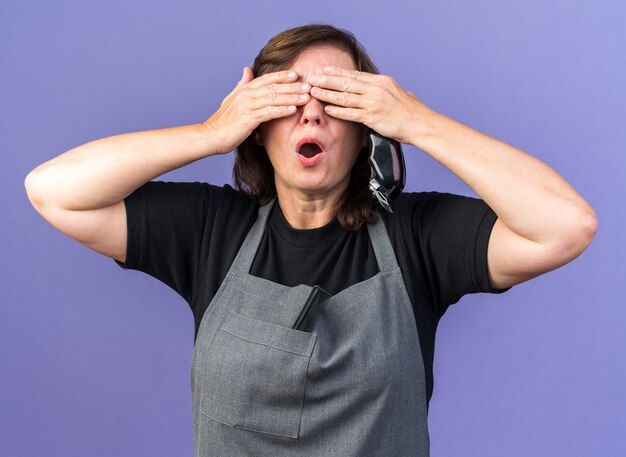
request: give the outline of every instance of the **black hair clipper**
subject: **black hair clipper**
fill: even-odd
[[[370,189],[383,208],[392,213],[391,204],[391,199],[403,190],[405,183],[406,170],[400,142],[380,135],[371,129],[368,133],[370,145],[369,162],[371,169],[371,176],[369,186]]]

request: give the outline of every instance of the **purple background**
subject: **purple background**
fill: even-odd
[[[201,122],[214,112],[267,39],[285,28],[321,20],[351,30],[359,37],[380,67],[434,109],[533,154],[559,171],[596,209],[601,225],[592,246],[573,263],[499,296],[466,295],[441,321],[437,338],[434,393],[429,417],[433,456],[626,456],[626,308],[622,298],[626,185],[626,35],[619,31],[626,16],[624,1],[497,0],[297,2],[131,1],[4,1],[0,3],[0,149],[2,153],[0,205],[2,209],[0,280],[0,456],[192,456],[190,369],[194,324],[187,304],[172,290],[145,274],[126,271],[54,230],[32,210],[23,190],[23,179],[33,167],[79,144],[113,134]],[[473,195],[466,185],[419,150],[407,147],[408,190],[438,190]],[[166,175],[166,179],[229,183],[232,155],[211,158]]]

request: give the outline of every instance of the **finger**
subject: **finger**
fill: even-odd
[[[273,92],[277,94],[299,94],[310,93],[311,85],[307,83],[295,82],[297,83],[273,83],[262,87],[258,89],[259,93],[259,96],[265,96]]]
[[[358,94],[365,94],[370,85],[357,79],[345,76],[316,75],[312,75],[309,79],[309,81],[313,86],[344,92],[350,92]]]
[[[295,71],[289,70],[285,70],[283,71],[268,73],[257,78],[248,83],[248,87],[252,89],[256,89],[265,85],[275,83],[282,83],[291,82],[295,81],[298,75]]]
[[[338,106],[328,105],[324,107],[326,113],[331,116],[335,118],[353,122],[357,122],[364,123],[365,116],[366,110],[355,108],[340,107]]]
[[[366,96],[348,92],[341,92],[319,88],[314,86],[311,90],[311,95],[317,99],[324,102],[345,107],[364,108],[366,101]]]
[[[242,76],[240,80],[237,84],[237,86],[240,86],[246,84],[254,79],[254,75],[250,67],[246,66],[245,66],[243,70]]]
[[[258,109],[267,106],[277,106],[298,105],[302,105],[308,102],[310,98],[310,95],[306,93],[296,94],[283,94],[275,92],[269,92],[258,97],[254,98],[251,104],[252,109]]]
[[[240,86],[244,84],[246,82],[244,82],[246,75],[245,66],[242,72],[242,75],[240,79],[237,84],[237,86]]]
[[[380,75],[365,72],[353,69],[347,69],[337,66],[325,66],[323,70],[325,75],[339,76],[352,78],[360,81],[367,82],[372,82]]]
[[[266,122],[275,119],[288,116],[294,114],[297,108],[293,105],[285,106],[286,105],[278,106],[267,105],[263,107],[252,112],[260,123]]]

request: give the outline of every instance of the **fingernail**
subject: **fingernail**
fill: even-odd
[[[324,107],[327,113],[332,113],[336,112],[336,107],[329,105],[328,105]]]
[[[309,79],[309,82],[312,84],[316,84],[320,82],[320,77],[316,75],[312,75]]]
[[[301,85],[301,89],[305,91],[308,91],[310,88],[309,84],[304,83]]]
[[[324,72],[327,73],[333,73],[334,71],[334,67],[332,66],[325,66],[324,68]]]
[[[320,95],[321,91],[322,90],[317,87],[313,87],[311,90],[311,94],[314,95]]]
[[[288,77],[291,78],[296,76],[296,72],[294,71],[289,71],[287,74]]]
[[[300,100],[307,100],[309,96],[308,94],[300,94],[299,97]]]

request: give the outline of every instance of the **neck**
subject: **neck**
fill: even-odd
[[[333,217],[334,211],[341,202],[345,191],[345,187],[327,194],[310,194],[299,192],[290,191],[277,186],[277,190],[278,202],[285,218],[291,227],[297,229],[310,229],[322,227],[330,222]]]

